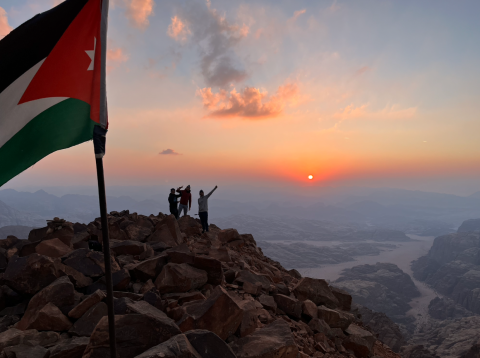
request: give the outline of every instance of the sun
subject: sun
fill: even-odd
[[[313,175],[308,175],[308,179],[311,180],[313,179]]]

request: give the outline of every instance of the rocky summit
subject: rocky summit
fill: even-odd
[[[341,289],[332,287],[322,279],[302,278],[296,270],[288,271],[264,255],[250,234],[241,235],[234,229],[222,229],[210,224],[210,231],[202,235],[200,222],[188,216],[178,219],[163,214],[144,216],[124,211],[110,213],[108,218],[113,272],[115,323],[119,358],[189,357],[196,358],[235,358],[378,357],[400,357],[379,339],[378,335],[360,321],[358,311],[352,311],[352,297]],[[0,356],[4,358],[110,358],[108,335],[104,255],[89,248],[101,248],[102,239],[101,220],[97,219],[87,225],[55,218],[45,227],[31,231],[27,241],[12,236],[0,241]],[[393,330],[381,335],[398,350],[399,343]]]

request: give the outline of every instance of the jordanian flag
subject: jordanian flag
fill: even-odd
[[[94,126],[98,125],[107,128],[107,113],[105,79],[106,37],[107,29],[108,0],[66,0],[55,8],[34,17],[14,30],[0,41],[0,186],[8,181],[52,152],[70,147],[92,139]]]

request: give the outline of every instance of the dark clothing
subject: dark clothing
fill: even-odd
[[[178,220],[179,215],[178,214],[178,203],[177,199],[182,195],[178,195],[170,193],[169,197],[168,198],[170,209],[170,213],[173,214]]]
[[[200,212],[199,215],[201,222],[203,231],[206,232],[204,231],[208,232],[208,212],[206,211],[202,212]]]
[[[190,190],[177,190],[178,194],[179,192],[181,196],[180,200],[180,204],[185,205],[187,205],[187,203],[190,209],[191,207],[191,200],[192,202],[191,194]]]

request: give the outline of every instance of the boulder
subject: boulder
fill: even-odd
[[[318,318],[322,319],[332,328],[340,328],[344,330],[352,323],[355,319],[353,315],[342,311],[333,310],[328,308],[324,306],[318,306]]]
[[[256,296],[260,295],[262,291],[262,287],[261,283],[257,282],[258,283],[253,284],[248,281],[245,281],[243,285],[243,289],[245,292],[250,294]]]
[[[196,303],[192,303],[185,307],[186,313],[178,323],[180,329],[184,332],[195,329],[205,329],[213,332],[218,335],[221,339],[225,340],[236,331],[242,321],[243,315],[243,311],[238,304],[228,293],[223,287],[217,286],[206,300]]]
[[[64,339],[58,344],[48,349],[50,354],[48,358],[82,358],[85,349],[89,342],[89,337],[73,337],[75,338]]]
[[[73,268],[84,275],[90,277],[99,277],[104,275],[105,273],[104,257],[103,253],[95,251],[91,251],[87,249],[78,249],[63,257],[62,259],[62,263]],[[114,259],[112,257],[112,272],[120,271],[120,268]]]
[[[72,336],[83,336],[88,337],[91,335],[99,321],[108,314],[108,309],[106,304],[102,302],[99,302],[92,307],[76,321],[69,331]]]
[[[313,302],[309,300],[305,300],[302,304],[302,314],[310,318],[316,318],[318,315],[318,310],[317,306]]]
[[[375,336],[370,332],[352,323],[348,327],[345,331],[346,334],[350,336],[355,335],[360,337],[367,341],[369,345],[369,349],[372,351],[376,340],[377,340]]]
[[[65,245],[62,241],[57,238],[53,238],[53,239],[40,242],[35,248],[35,252],[41,255],[44,255],[49,257],[56,258],[61,257],[71,252],[73,250],[69,246]]]
[[[178,221],[178,224],[179,228],[182,233],[186,234],[187,238],[195,235],[200,235],[202,230],[202,226],[195,219],[188,215],[180,217]]]
[[[69,330],[71,328],[72,324],[66,316],[61,312],[59,308],[52,303],[48,303],[33,315],[29,321],[28,329],[34,329],[42,331],[51,331],[60,332]]]
[[[192,266],[198,269],[206,271],[208,279],[207,283],[208,283],[214,286],[222,284],[224,281],[224,277],[222,265],[220,261],[216,259],[210,257],[200,256],[195,256]]]
[[[128,237],[124,230],[121,229],[118,223],[114,222],[113,223],[109,223],[109,240],[127,241]],[[99,239],[103,241],[103,237],[101,234],[99,238]]]
[[[57,265],[56,263],[57,271],[59,276],[63,276],[63,275],[67,276],[70,280],[75,286],[78,289],[86,287],[92,284],[93,280],[89,277],[87,277],[81,273],[69,266],[68,266],[58,263]]]
[[[135,357],[136,358],[160,358],[158,357],[167,358],[202,358],[191,344],[185,335],[180,334],[160,344],[151,348],[145,352]],[[219,358],[222,356],[217,356]]]
[[[6,284],[18,293],[21,293],[33,295],[56,280],[58,276],[58,272],[53,259],[39,254],[33,254],[25,257],[13,257],[9,262],[3,278]]]
[[[73,285],[70,281],[67,276],[63,276],[55,281],[35,295],[30,301],[24,316],[18,324],[17,328],[22,330],[31,329],[34,321],[37,320],[36,315],[43,307],[49,303],[53,304],[55,308],[59,309],[65,313],[69,312],[71,308],[75,303],[75,290]]]
[[[155,279],[159,275],[163,268],[168,262],[168,257],[166,254],[162,254],[136,264],[132,264],[127,267],[134,276],[137,279],[144,282],[150,279]]]
[[[266,310],[269,310],[275,312],[277,307],[277,305],[273,297],[269,295],[261,294],[258,300]]]
[[[55,344],[57,342],[60,340],[60,335],[55,332],[39,332],[34,329],[23,331],[13,328],[7,329],[7,331],[0,333],[0,352],[7,347],[14,346],[24,343],[28,345],[39,345],[43,347]]]
[[[280,319],[260,329],[256,330],[253,334],[239,339],[232,343],[231,347],[237,358],[275,358],[279,357],[286,358],[297,358],[299,352],[288,324],[284,320]]]
[[[185,292],[199,288],[206,284],[208,280],[208,276],[206,271],[197,269],[185,263],[183,264],[178,264],[170,263],[165,265],[155,281],[156,289],[162,294],[173,292]]]
[[[139,255],[146,251],[146,245],[147,244],[136,241],[131,240],[127,240],[125,241],[117,242],[111,245],[111,250],[117,254],[118,255]]]
[[[339,302],[339,308],[345,311],[349,311],[351,310],[352,302],[352,296],[346,291],[339,288],[330,286],[330,289],[333,294],[337,299]]]
[[[152,232],[151,229],[133,223],[133,224],[128,225],[125,229],[125,231],[129,240],[140,242],[145,242],[146,238],[150,236]]]
[[[295,269],[292,269],[287,272],[293,277],[299,280],[303,278],[302,277],[300,273]]]
[[[231,262],[232,260],[229,252],[227,248],[226,247],[222,247],[218,248],[210,248],[207,255],[218,260],[222,262]]]
[[[258,327],[258,317],[259,313],[258,313],[255,301],[247,300],[242,300],[244,301],[237,302],[239,306],[243,311],[243,316],[242,321],[236,333],[237,336],[242,337],[249,335],[255,331]]]
[[[357,358],[367,358],[371,356],[371,345],[364,339],[359,336],[355,335],[350,335],[344,340],[342,344],[346,350],[352,351]]]
[[[264,275],[260,275],[247,270],[242,270],[238,272],[234,281],[243,284],[248,281],[252,284],[260,283],[263,289],[267,291],[272,283],[272,281]]]
[[[155,230],[151,236],[147,238],[147,242],[162,242],[170,247],[174,247],[180,245],[184,242],[179,226],[176,219],[173,215],[168,215],[155,226]]]
[[[130,301],[132,302],[127,302],[127,313],[135,313],[139,314],[150,315],[159,319],[163,319],[167,318],[167,315],[163,312],[149,303],[145,301]]]
[[[199,354],[203,358],[236,358],[236,357],[231,348],[218,336],[214,333],[207,330],[193,330],[185,333],[185,335],[190,343]]]
[[[322,279],[316,279],[305,277],[307,278],[302,278],[294,288],[293,291],[298,300],[304,301],[308,299],[315,303],[317,306],[321,305],[325,305],[331,308],[336,308],[339,306],[339,302],[330,289],[326,281]]]
[[[141,314],[129,314],[123,315],[115,316],[116,339],[118,350],[118,358],[130,358],[138,355],[157,345],[162,343],[174,336],[181,333],[178,327],[171,319],[167,318],[160,319],[149,315]],[[110,358],[108,326],[108,317],[103,317],[97,325],[90,338],[90,341],[84,353],[83,358]]]
[[[1,239],[0,242],[0,248],[7,250],[11,248],[17,244],[20,241],[16,236],[10,235],[5,239]]]
[[[41,241],[46,235],[47,233],[48,227],[44,227],[42,228],[34,229],[30,231],[28,238],[28,241],[33,242]]]
[[[4,357],[11,358],[9,357],[16,358],[49,358],[49,352],[46,348],[39,346],[34,346],[23,344],[18,345],[10,347],[4,349],[3,353]]]
[[[106,298],[106,296],[104,292],[100,290],[97,290],[92,294],[83,299],[83,300],[68,313],[68,316],[75,319],[79,319],[81,317],[92,307]]]
[[[276,303],[278,308],[280,309],[288,315],[292,317],[292,318],[299,319],[301,318],[302,310],[302,302],[294,298],[279,294],[273,296]]]
[[[331,327],[322,319],[316,318],[312,318],[309,323],[308,325],[311,330],[315,333],[323,333],[326,335],[330,335],[331,333]]]
[[[218,233],[218,240],[223,243],[225,244],[240,239],[240,236],[237,230],[232,228],[228,228],[230,229],[220,230]]]

